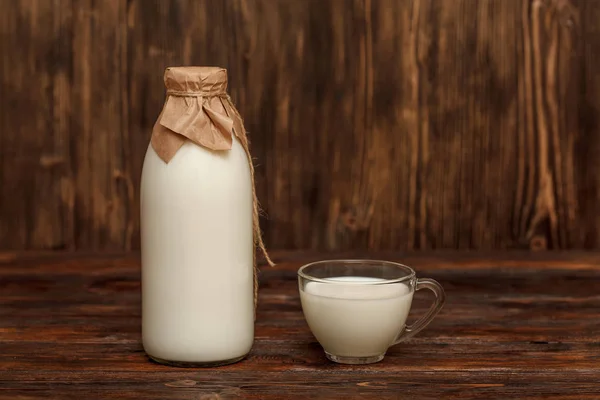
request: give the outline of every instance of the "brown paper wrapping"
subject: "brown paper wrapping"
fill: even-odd
[[[254,170],[249,149],[249,144],[242,119],[227,93],[227,73],[225,69],[216,67],[172,67],[165,70],[164,80],[168,95],[164,107],[153,128],[151,142],[153,149],[164,162],[168,163],[187,140],[214,151],[225,151],[231,149],[234,135],[238,138],[247,155],[251,173],[253,193],[253,219],[255,244],[262,252],[269,265],[274,265],[269,257],[263,242],[259,224],[259,208],[254,185]],[[257,266],[255,257],[254,262],[254,294],[255,306],[257,299]]]
[[[176,67],[166,69],[164,79],[167,90],[167,98],[163,109],[153,129],[151,142],[154,149],[161,159],[168,163],[187,139],[199,145],[212,150],[230,150],[232,145],[232,132],[243,142],[246,135],[241,118],[237,112],[226,92],[227,86],[227,74],[225,69],[214,67]]]

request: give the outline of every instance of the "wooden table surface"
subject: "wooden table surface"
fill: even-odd
[[[250,356],[239,364],[211,369],[184,369],[163,366],[149,361],[142,348],[140,333],[140,265],[138,255],[6,253],[0,254],[0,399],[56,398],[64,399],[101,398],[128,399],[218,399],[239,398],[266,399],[305,398],[315,399],[392,398],[418,399],[438,397],[452,399],[491,398],[519,398],[600,399],[600,253],[507,253],[337,254],[274,252],[277,268],[263,268],[256,326],[256,341]],[[447,304],[431,325],[414,339],[390,349],[383,362],[366,366],[337,365],[328,361],[308,329],[301,313],[295,271],[305,262],[341,256],[381,258],[399,261],[415,267],[419,276],[436,278],[447,291]],[[427,308],[430,294],[420,291],[411,318]]]

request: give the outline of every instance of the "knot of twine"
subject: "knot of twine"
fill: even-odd
[[[215,89],[211,88],[209,90],[193,91],[183,91],[168,89],[166,93],[168,95],[182,97],[213,97],[228,98],[230,99],[229,95],[225,92],[224,88],[219,88]]]

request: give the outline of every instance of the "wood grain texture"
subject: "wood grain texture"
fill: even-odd
[[[72,170],[69,157],[71,102],[70,96],[72,55],[70,51],[72,8],[69,2],[43,2],[34,1],[2,2],[0,37],[2,56],[0,75],[1,94],[0,119],[0,184],[2,192],[0,199],[0,242],[2,247],[13,248],[63,248],[67,241],[73,209],[69,208],[70,194],[70,183],[66,177]]]
[[[181,369],[162,366],[149,361],[142,350],[140,332],[140,273],[137,255],[0,253],[0,399],[33,399],[47,397],[69,399],[84,397],[126,399],[191,399],[368,398],[387,399],[404,398],[493,399],[516,398],[597,399],[600,395],[600,327],[597,285],[600,253],[454,253],[450,252],[394,253],[321,253],[274,252],[278,267],[262,270],[255,344],[247,360],[230,366],[213,369]],[[303,263],[328,257],[370,257],[401,261],[416,268],[419,276],[430,276],[440,281],[447,291],[447,305],[428,328],[407,343],[390,349],[383,362],[367,366],[346,366],[329,363],[303,320],[297,289],[296,270]],[[428,296],[418,293],[410,320],[428,307]]]
[[[464,249],[591,249],[600,247],[600,173],[600,80],[598,72],[600,0],[410,0],[225,0],[117,0],[106,3],[86,0],[2,0],[0,128],[0,249],[127,249],[139,247],[139,179],[150,131],[164,101],[163,70],[171,65],[218,65],[228,68],[231,94],[246,122],[257,167],[257,191],[266,215],[262,222],[268,247],[318,250],[459,248]]]

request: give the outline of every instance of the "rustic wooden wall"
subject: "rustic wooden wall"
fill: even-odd
[[[0,188],[0,249],[126,249],[139,247],[138,187],[142,162],[153,123],[164,101],[163,69],[175,65],[219,65],[229,69],[231,94],[246,119],[256,157],[258,194],[269,218],[262,221],[267,242],[272,248],[369,249],[452,248],[600,248],[600,0],[172,0],[0,0]]]

